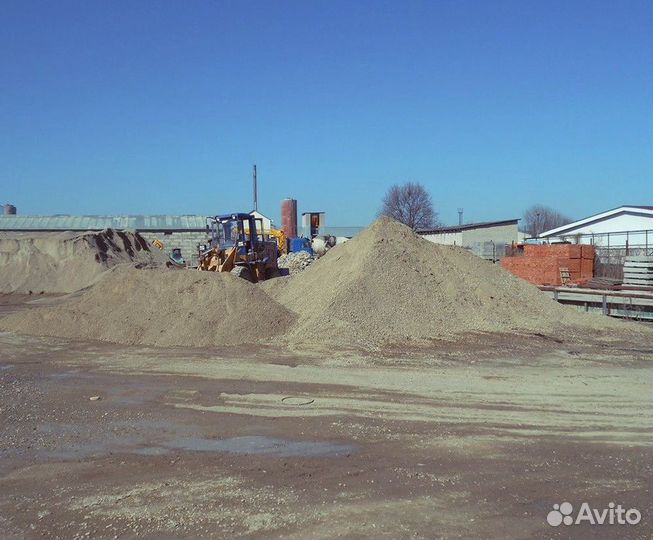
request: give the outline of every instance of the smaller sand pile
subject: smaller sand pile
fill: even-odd
[[[107,229],[100,232],[74,232],[68,231],[57,233],[48,232],[0,233],[0,292],[68,293],[87,287],[95,282],[108,269],[118,264],[137,263],[142,265],[161,264],[165,262],[162,253],[158,250],[151,250],[149,244],[140,234]]]
[[[12,314],[0,320],[0,328],[26,334],[53,336],[143,345],[196,347],[264,343],[284,332],[294,320],[294,316],[255,285],[233,275],[185,270],[147,269],[119,266],[106,273],[96,285],[58,305],[32,309]]]

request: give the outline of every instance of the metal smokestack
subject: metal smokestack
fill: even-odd
[[[253,195],[254,211],[258,211],[257,194],[257,167],[255,163],[253,166]]]
[[[463,208],[458,208],[459,220],[459,225],[462,225],[463,223]]]

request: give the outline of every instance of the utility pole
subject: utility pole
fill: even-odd
[[[459,225],[462,225],[463,223],[463,208],[458,208],[459,221]]]
[[[253,195],[254,211],[258,211],[257,194],[257,167],[255,163],[253,166]]]

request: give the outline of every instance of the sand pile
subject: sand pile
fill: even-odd
[[[436,340],[460,338],[477,332],[535,333],[566,338],[600,332],[645,332],[638,326],[599,315],[584,314],[555,302],[530,284],[460,248],[433,244],[416,235],[412,230],[392,220],[380,219],[351,241],[338,245],[299,274],[254,285],[232,275],[187,270],[143,269],[120,265],[106,272],[95,285],[57,305],[30,309],[0,319],[0,329],[32,334],[162,346],[224,346],[252,343],[325,346],[332,349],[355,347],[373,350],[383,346],[430,345]],[[85,250],[115,256],[115,249],[100,249],[85,238]],[[84,258],[86,279],[96,276]],[[66,267],[72,273],[79,272],[79,265]],[[71,289],[80,287],[79,281],[66,285]],[[108,260],[92,263],[103,268]],[[66,259],[55,253],[51,259]]]
[[[418,236],[409,227],[383,217],[349,242],[334,247],[324,256],[297,275],[263,286],[269,294],[299,316],[288,337],[291,342],[329,343],[335,346],[354,346],[374,347],[386,344],[427,343],[435,339],[449,338],[470,332],[528,332],[552,334],[561,331],[567,333],[625,327],[623,323],[605,317],[583,314],[554,302],[535,287],[513,276],[496,265],[481,259],[461,248],[437,245]]]
[[[0,319],[0,329],[21,333],[106,341],[127,344],[140,344],[160,346],[187,346],[194,347],[265,343],[287,330],[294,320],[294,316],[255,285],[233,275],[186,270],[150,269],[138,269],[122,265],[106,272],[96,285],[58,305],[29,309]]]
[[[139,233],[121,232],[108,229],[98,233],[59,232],[0,233],[0,292],[66,293],[75,291],[93,284],[109,268],[122,263],[156,264],[165,262],[160,250],[151,250],[146,240]]]

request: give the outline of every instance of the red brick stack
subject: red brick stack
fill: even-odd
[[[523,248],[523,253],[505,257],[501,260],[501,264],[504,269],[523,279],[537,285],[561,285],[560,268],[568,268],[571,282],[582,282],[593,278],[595,252],[594,246],[588,245],[563,244],[545,245],[535,245],[525,244]]]

